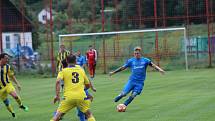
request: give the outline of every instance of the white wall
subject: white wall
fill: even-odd
[[[9,37],[10,41],[10,49],[15,48],[19,42],[19,41],[20,40],[21,47],[22,46],[30,46],[28,47],[32,48],[32,33],[30,32],[21,33],[19,32],[3,32],[2,34],[2,38],[3,50],[6,49],[6,37]],[[18,40],[17,36],[19,36],[20,39],[19,40]]]
[[[50,14],[49,10],[45,9],[43,9],[38,15],[38,21],[42,23],[42,24],[46,24],[46,20],[47,19],[48,20],[50,20]],[[43,16],[47,16],[46,17],[46,19],[43,17]],[[53,17],[52,18],[53,20]]]

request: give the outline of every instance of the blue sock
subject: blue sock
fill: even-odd
[[[85,118],[85,116],[83,112],[82,112],[78,109],[77,108],[78,112],[78,116],[80,120],[81,121],[86,121]]]
[[[114,102],[118,102],[123,96],[124,95],[121,95],[117,96],[114,100]]]
[[[8,98],[7,99],[3,101],[6,106],[9,106],[10,102]]]
[[[130,96],[124,103],[126,106],[131,103],[134,98],[135,97]]]

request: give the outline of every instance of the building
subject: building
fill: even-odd
[[[194,37],[190,38],[188,42],[187,43],[187,48],[188,54],[193,56],[198,59],[203,58],[206,56],[207,56],[208,52],[208,37],[204,36],[200,36],[198,37]],[[214,55],[215,51],[215,36],[211,36],[210,39],[210,47],[211,53],[213,53]]]
[[[32,33],[33,25],[29,19],[25,16],[22,13],[10,0],[1,0],[0,3],[0,50],[1,52],[6,49],[12,49],[17,47],[17,45],[23,46],[27,46],[31,48],[32,48]]]
[[[46,24],[46,22],[50,20],[51,16],[50,13],[50,9],[48,8],[47,8],[43,9],[43,10],[39,12],[38,17],[38,21],[42,23],[42,24]],[[53,15],[52,18],[53,20]]]

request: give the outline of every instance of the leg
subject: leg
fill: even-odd
[[[20,107],[22,104],[21,99],[17,94],[15,91],[12,91],[10,94],[16,101]]]
[[[12,96],[16,101],[18,103],[19,107],[25,111],[28,111],[28,107],[24,106],[22,103],[21,99],[17,94],[13,85],[11,84],[10,86],[9,84],[6,90],[6,92]]]
[[[12,91],[10,94],[16,101],[22,110],[23,108],[24,111],[28,111],[28,107],[23,105],[21,99],[17,94],[15,91]]]
[[[89,109],[90,107],[91,101],[89,100],[83,100],[79,102],[78,105],[79,109],[83,112],[84,112],[85,115],[87,119],[87,121],[95,121],[95,119],[93,115],[92,114]]]
[[[126,93],[125,92],[121,92],[114,100],[114,102],[117,102],[122,98],[126,96]]]
[[[49,121],[59,121],[64,114],[65,113],[62,113],[58,111],[57,111],[54,117],[52,117],[54,118]]]
[[[143,88],[144,84],[140,84],[136,83],[134,85],[133,91],[131,95],[124,103],[126,106],[130,104],[136,96],[140,94]]]
[[[81,121],[85,121],[85,114],[82,112],[77,108],[79,120]]]
[[[57,121],[61,120],[64,114],[65,114],[70,110],[76,106],[76,100],[72,100],[72,99],[65,98],[65,100],[62,100],[60,103],[55,115],[54,116],[51,120],[52,121]]]
[[[121,98],[126,96],[133,88],[133,86],[131,82],[130,83],[130,79],[125,86],[123,90],[114,100],[114,102],[118,102]]]
[[[94,62],[93,69],[93,79],[95,76],[95,72],[96,66],[96,62]]]
[[[93,71],[93,63],[89,63],[89,71],[91,80],[93,80],[93,74],[94,76]]]
[[[87,110],[85,113],[85,115],[87,119],[87,121],[96,121],[93,115],[90,110]]]
[[[7,99],[6,99],[3,101],[5,105],[6,106],[8,111],[12,114],[12,117],[15,117],[15,114],[11,105],[10,104],[8,97]]]
[[[139,93],[134,92],[130,95],[132,96],[129,96],[129,97],[124,103],[127,107],[129,103],[130,104],[133,100],[138,94]]]

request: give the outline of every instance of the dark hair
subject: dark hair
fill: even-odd
[[[67,63],[74,63],[72,64],[76,63],[76,56],[74,55],[69,55],[67,58]]]
[[[68,65],[66,61],[66,59],[65,59],[61,61],[63,68],[66,68]]]
[[[1,54],[0,55],[0,60],[6,56],[4,55],[9,55],[7,53],[3,53]]]
[[[89,47],[92,47],[92,45],[89,45]]]

